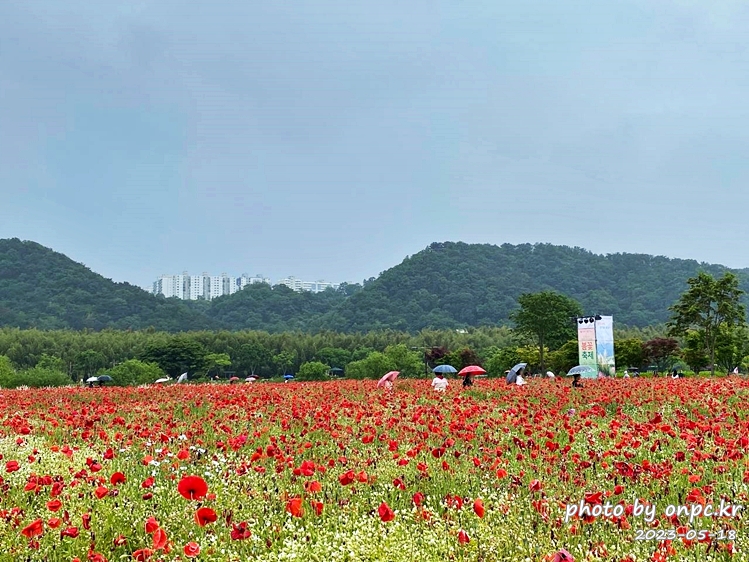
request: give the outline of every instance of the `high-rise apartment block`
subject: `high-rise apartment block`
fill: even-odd
[[[260,275],[252,276],[245,274],[238,278],[230,277],[224,272],[219,276],[212,276],[207,273],[200,275],[189,275],[186,271],[181,275],[162,275],[153,284],[153,294],[162,295],[167,298],[174,297],[186,300],[211,300],[218,297],[232,294],[250,284],[261,283],[271,284],[271,280]]]
[[[211,300],[221,296],[233,294],[251,284],[264,283],[271,285],[271,280],[259,274],[255,276],[250,276],[243,274],[239,277],[229,277],[225,272],[218,276],[212,276],[205,272],[201,275],[189,275],[187,271],[180,275],[162,275],[154,282],[152,292],[156,295],[162,295],[167,298],[174,297],[186,300]],[[324,291],[329,288],[337,289],[339,284],[322,281],[303,281],[291,276],[278,281],[275,285],[284,285],[298,292],[307,291],[316,293]]]

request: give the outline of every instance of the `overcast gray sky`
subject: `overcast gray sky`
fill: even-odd
[[[631,0],[610,1],[393,1],[320,0],[275,2],[141,0],[96,2],[75,0],[13,0],[0,3],[0,238],[17,237],[40,242],[113,279],[146,286],[161,273],[246,273],[355,282],[374,276],[436,240],[494,243],[546,242],[582,247],[598,253],[639,252],[747,267],[749,188],[749,5],[743,1]]]

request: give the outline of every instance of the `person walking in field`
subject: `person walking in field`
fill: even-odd
[[[434,390],[440,392],[444,392],[449,385],[448,380],[444,377],[443,373],[438,372],[433,380],[431,384]]]

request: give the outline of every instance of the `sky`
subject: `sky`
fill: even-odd
[[[598,254],[636,252],[749,268],[747,209],[749,205],[749,4],[733,0],[499,1],[291,0],[284,2],[140,0],[121,1],[27,0],[0,3],[0,237],[32,240],[63,253],[108,278],[148,287],[161,273],[262,274],[275,280],[292,274],[300,279],[357,282],[373,277],[436,241],[500,244],[545,243],[582,247]]]

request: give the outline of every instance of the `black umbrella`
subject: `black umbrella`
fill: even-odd
[[[112,382],[113,380],[113,378],[111,376],[107,375],[102,375],[97,378],[98,382]]]
[[[525,368],[527,365],[527,363],[517,363],[508,373],[506,379],[507,384],[514,384],[517,380],[518,372]]]

